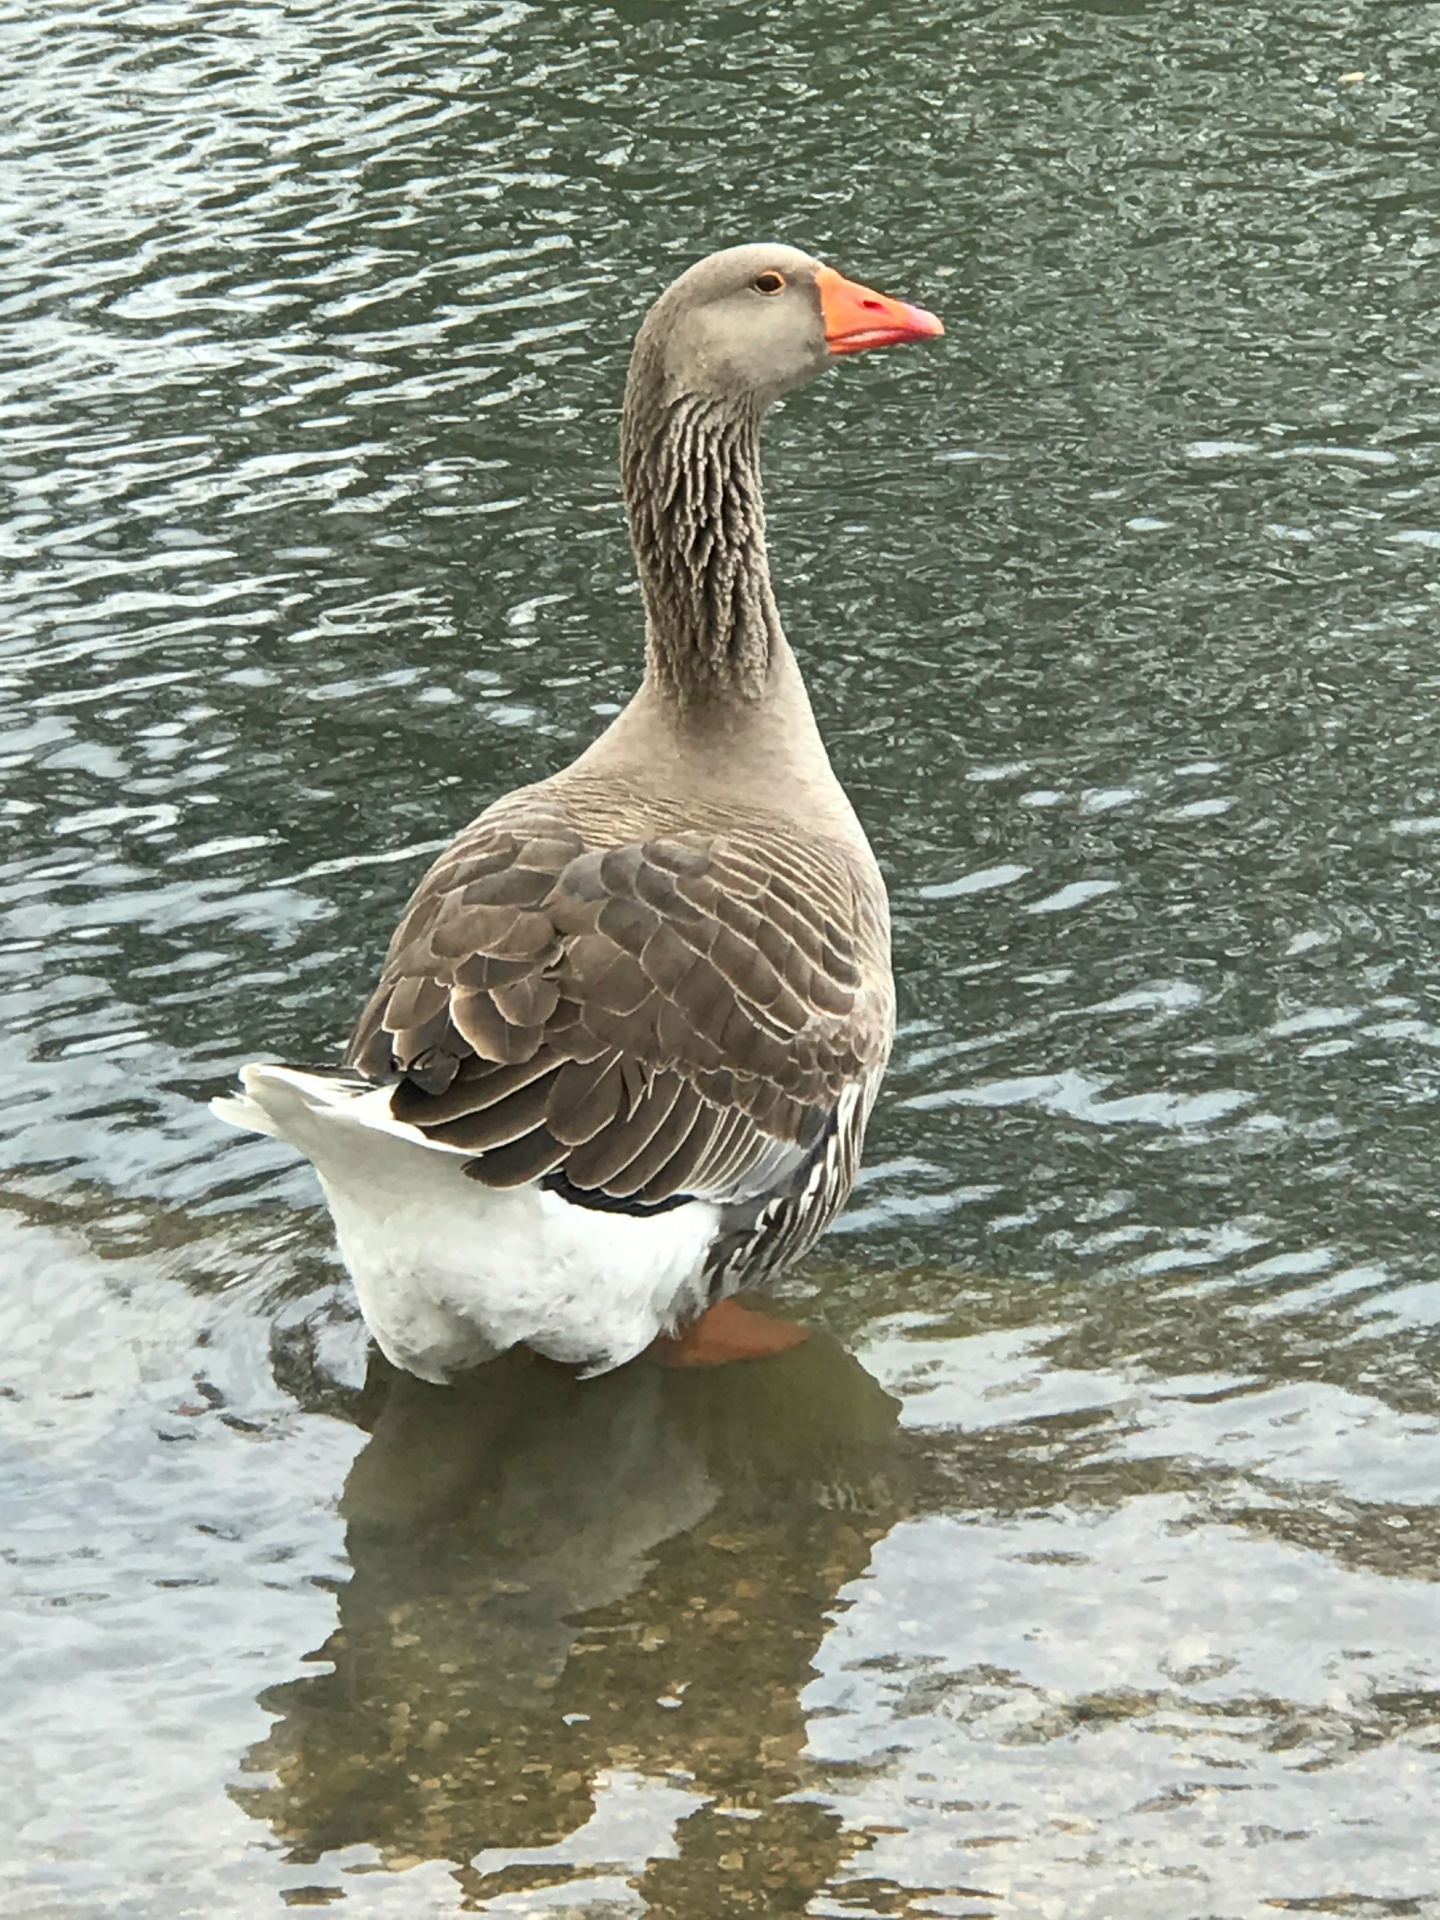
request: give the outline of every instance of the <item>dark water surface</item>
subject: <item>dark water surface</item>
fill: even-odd
[[[1440,1182],[1440,754],[1440,6],[1377,0],[739,6],[32,0],[0,12],[0,221],[4,1091],[0,1212],[0,1911],[29,1920],[254,1915],[336,1900],[354,1914],[1093,1916],[1132,1920],[1440,1914]],[[856,1206],[790,1287],[816,1337],[793,1357],[707,1379],[634,1369],[590,1385],[515,1359],[448,1395],[371,1371],[306,1169],[209,1119],[202,1098],[248,1056],[325,1057],[341,1042],[425,855],[490,797],[571,757],[634,684],[639,636],[612,451],[629,332],[659,286],[713,245],[781,236],[945,315],[943,345],[851,363],[789,404],[769,431],[769,493],[782,601],[836,757],[893,887],[903,1029]]]

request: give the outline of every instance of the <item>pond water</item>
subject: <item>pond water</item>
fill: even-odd
[[[454,0],[23,0],[0,18],[9,153],[0,188],[4,1102],[0,1102],[0,1909],[23,1920],[251,1915],[334,1902],[350,1914],[1099,1916],[1137,1920],[1440,1913],[1440,1238],[1435,1229],[1440,1108],[1440,645],[1440,5],[1101,1],[613,7]],[[767,480],[781,600],[834,753],[892,885],[903,1027],[853,1208],[786,1289],[814,1337],[787,1358],[700,1378],[636,1367],[586,1386],[521,1356],[444,1393],[370,1362],[309,1173],[274,1143],[231,1134],[203,1106],[246,1057],[333,1058],[426,856],[496,793],[569,759],[637,677],[638,611],[617,497],[613,441],[629,335],[657,288],[712,246],[771,235],[943,313],[945,343],[849,363],[789,403],[768,429]]]

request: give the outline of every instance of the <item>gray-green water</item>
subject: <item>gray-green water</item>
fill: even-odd
[[[0,14],[4,862],[0,1342],[0,1907],[27,1920],[252,1915],[338,1900],[351,1913],[1102,1915],[1127,1920],[1440,1913],[1440,1241],[1437,1237],[1440,588],[1440,6],[1396,3],[659,6],[28,1]],[[700,1380],[638,1368],[587,1387],[517,1361],[450,1395],[373,1375],[304,1170],[209,1120],[201,1098],[247,1056],[324,1057],[340,1043],[425,855],[492,795],[571,756],[634,683],[638,616],[617,502],[612,443],[629,331],[660,284],[711,246],[773,234],[945,315],[943,345],[851,363],[788,405],[769,431],[768,487],[782,600],[836,756],[892,883],[904,1026],[855,1207],[790,1289],[817,1335],[791,1358]]]

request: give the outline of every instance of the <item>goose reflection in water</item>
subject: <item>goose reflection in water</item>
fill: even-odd
[[[802,1906],[849,1850],[833,1815],[791,1796],[803,1785],[804,1718],[798,1701],[839,1590],[866,1568],[873,1545],[906,1510],[895,1401],[831,1337],[817,1331],[801,1349],[766,1362],[696,1376],[639,1365],[591,1382],[517,1351],[452,1389],[435,1389],[374,1362],[365,1393],[373,1435],[351,1470],[342,1500],[353,1579],[340,1595],[338,1627],[318,1656],[335,1669],[272,1689],[262,1703],[282,1716],[244,1764],[275,1779],[237,1794],[302,1861],[367,1842],[393,1867],[423,1859],[451,1861],[469,1899],[587,1876],[643,1871],[642,1891],[653,1912],[694,1913],[733,1903],[769,1913]]]

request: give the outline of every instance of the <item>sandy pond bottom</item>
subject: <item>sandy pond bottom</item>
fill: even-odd
[[[1422,1914],[1440,1910],[1440,1588],[1434,1581],[1440,1430],[1300,1361],[1245,1376],[1175,1375],[1116,1353],[1151,1343],[1165,1312],[1154,1290],[1112,1291],[1099,1333],[1055,1289],[1005,1290],[948,1275],[946,1318],[916,1308],[925,1276],[820,1270],[808,1346],[782,1359],[700,1378],[638,1367],[585,1386],[544,1364],[504,1360],[450,1393],[398,1378],[371,1360],[311,1217],[237,1217],[206,1236],[160,1212],[143,1222],[143,1249],[103,1258],[84,1215],[5,1215],[0,1484],[5,1619],[2,1912],[19,1920],[261,1913],[341,1901],[349,1913],[1119,1915]],[[1213,1314],[1190,1279],[1188,1312]]]

